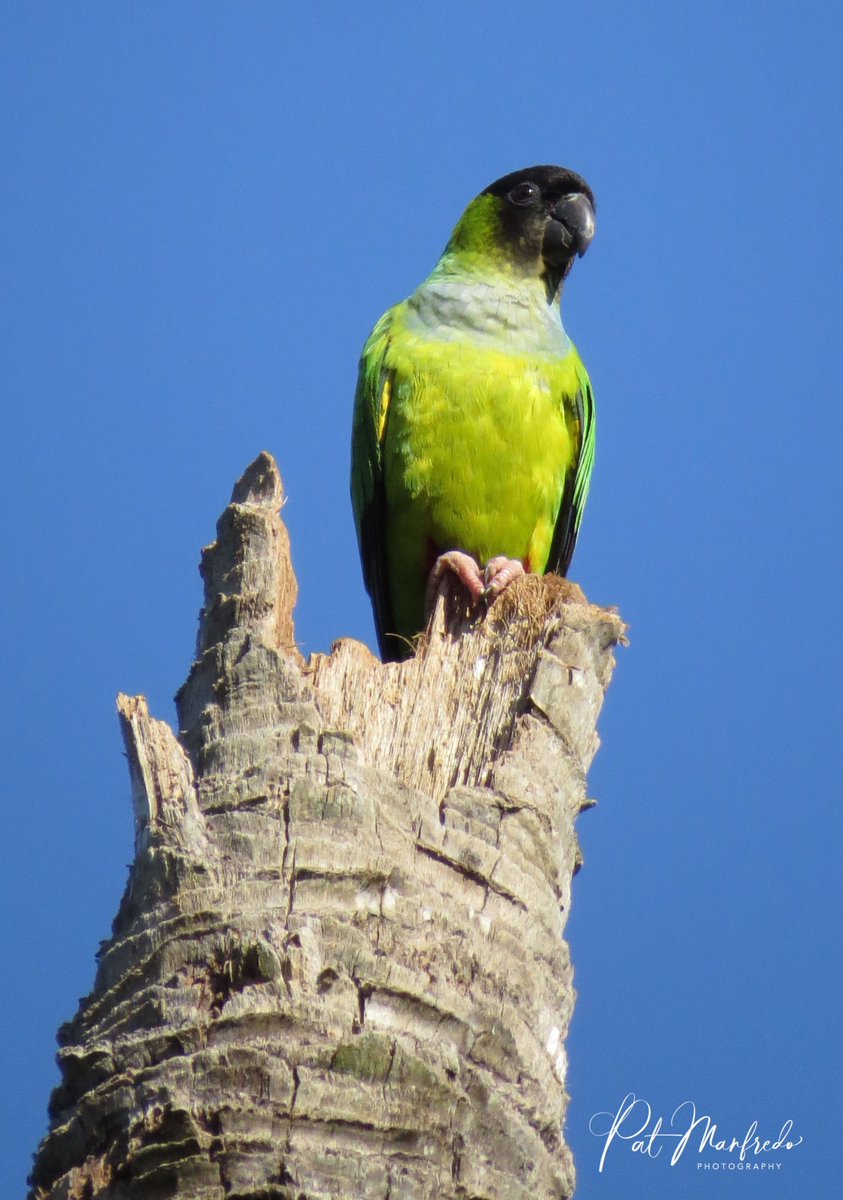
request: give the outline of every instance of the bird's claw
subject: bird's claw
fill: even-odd
[[[474,558],[463,551],[453,550],[440,555],[436,560],[429,576],[426,593],[426,614],[429,615],[433,608],[437,592],[446,573],[454,575],[468,596],[470,607],[483,605],[487,606],[517,578],[525,574],[523,563],[519,560],[498,556],[490,560],[483,570]]]
[[[443,578],[447,572],[455,576],[468,594],[473,605],[483,598],[487,583],[476,560],[471,556],[459,550],[453,550],[440,555],[436,560],[428,578],[425,609],[428,615],[432,611],[438,589]]]
[[[498,555],[487,563],[484,573],[484,583],[483,598],[488,602],[492,601],[499,595],[517,578],[525,574],[523,563],[519,560],[511,559]]]

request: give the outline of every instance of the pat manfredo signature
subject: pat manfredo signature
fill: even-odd
[[[726,1156],[726,1161],[716,1160],[719,1167],[750,1169],[780,1169],[781,1162],[773,1163],[769,1156],[793,1150],[803,1142],[802,1137],[793,1132],[794,1121],[786,1120],[776,1136],[764,1137],[759,1131],[759,1122],[753,1119],[743,1132],[724,1134],[709,1114],[699,1114],[693,1101],[687,1100],[677,1105],[666,1124],[663,1116],[655,1116],[651,1105],[630,1091],[614,1112],[607,1111],[594,1114],[589,1121],[589,1131],[604,1142],[597,1171],[603,1172],[611,1148],[626,1144],[632,1153],[655,1159],[672,1146],[668,1164],[675,1167],[690,1145],[700,1157],[715,1155]],[[714,1165],[714,1163],[698,1163],[698,1169]]]

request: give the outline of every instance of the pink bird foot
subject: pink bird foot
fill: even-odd
[[[473,605],[483,597],[487,587],[487,582],[476,560],[471,556],[459,550],[453,550],[440,555],[435,562],[429,576],[426,590],[425,611],[429,615],[433,608],[437,592],[444,576],[448,572],[453,574],[468,594]]]
[[[499,595],[517,578],[522,577],[525,573],[523,564],[520,560],[510,559],[503,556],[499,556],[492,559],[487,563],[484,573],[484,579],[485,585],[483,595],[487,601],[492,601]]]
[[[482,605],[487,606],[517,578],[526,574],[522,561],[500,556],[491,559],[483,570],[472,556],[457,549],[441,554],[436,560],[429,576],[426,592],[425,610],[428,617],[433,608],[437,593],[444,577],[449,573],[454,576],[466,594],[469,609]],[[456,597],[451,596],[450,605],[452,609]]]

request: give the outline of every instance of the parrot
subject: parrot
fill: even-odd
[[[595,462],[595,415],[593,393],[585,366],[562,324],[560,295],[575,260],[587,251],[595,232],[595,197],[583,177],[561,166],[542,165],[511,172],[487,187],[466,207],[431,274],[407,299],[391,307],[374,326],[361,354],[352,420],[351,497],[365,586],[371,599],[382,660],[399,662],[414,653],[414,639],[425,627],[440,582],[448,572],[458,580],[470,606],[488,606],[520,574],[568,573]]]

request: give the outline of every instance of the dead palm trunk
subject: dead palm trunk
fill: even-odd
[[[292,615],[296,595],[276,464],[262,454],[239,481],[201,565],[206,589],[196,661],[178,698],[180,734],[149,716],[144,698],[119,697],[119,710],[129,759],[136,821],[136,857],[110,940],[101,949],[94,990],[59,1034],[62,1081],[50,1101],[51,1128],[34,1159],[32,1198],[158,1200],[476,1197],[535,1200],[572,1194],[575,1174],[562,1132],[566,1109],[564,1042],[573,1006],[572,974],[563,932],[578,855],[573,819],[587,804],[584,775],[598,744],[594,728],[623,628],[617,616],[586,604],[577,589],[551,578],[523,580],[497,602],[483,623],[446,633],[440,601],[431,633],[414,660],[383,667],[362,645],[347,641],[305,664],[295,648]]]

